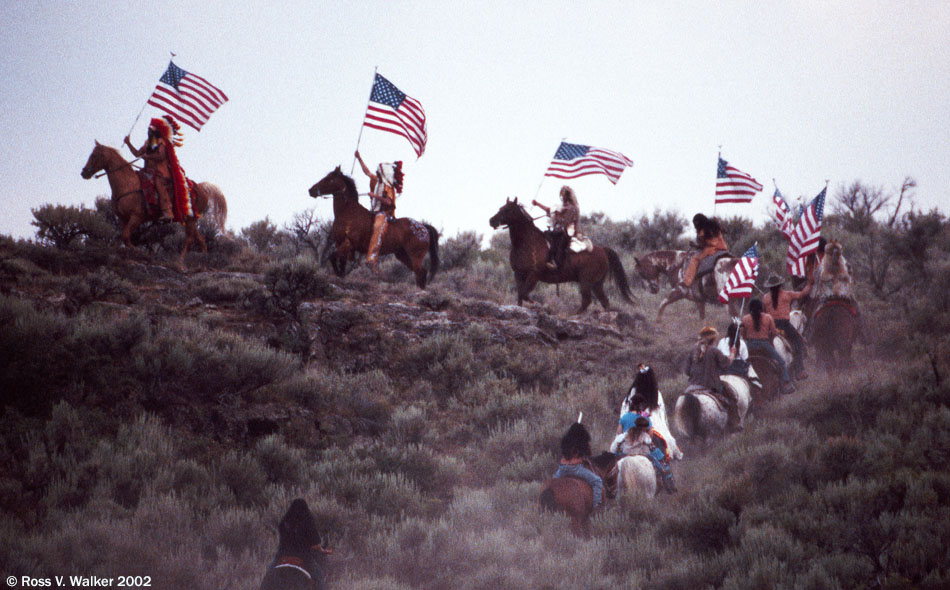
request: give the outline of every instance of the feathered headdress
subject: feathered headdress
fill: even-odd
[[[183,143],[183,137],[181,133],[179,124],[168,114],[160,118],[153,118],[150,122],[149,128],[154,130],[158,136],[166,140],[166,158],[168,162],[169,170],[173,181],[177,213],[181,218],[194,216],[190,192],[184,171],[180,164],[174,147],[181,147]],[[176,220],[180,220],[177,216]]]

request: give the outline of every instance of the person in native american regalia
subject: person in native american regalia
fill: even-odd
[[[129,135],[124,140],[133,155],[144,159],[143,173],[152,181],[156,191],[163,221],[180,221],[192,215],[190,190],[184,171],[180,165],[175,149],[183,144],[182,136],[179,124],[170,116],[166,115],[160,118],[152,118],[148,128],[148,138],[141,148],[136,148],[131,144]]]
[[[403,186],[402,162],[384,163],[379,164],[375,173],[371,172],[362,159],[358,150],[354,153],[364,172],[370,179],[370,190],[369,195],[372,201],[372,210],[374,214],[373,230],[366,258],[368,264],[376,271],[378,255],[389,219],[393,219],[395,215],[395,208],[397,195],[401,194]]]
[[[562,265],[572,238],[579,237],[578,224],[580,216],[579,206],[576,195],[570,187],[565,185],[560,189],[560,195],[562,202],[561,206],[552,212],[552,209],[533,199],[532,203],[542,209],[550,219],[550,230],[547,234],[551,243],[547,264],[550,269],[557,269]]]
[[[684,271],[681,286],[687,289],[691,286],[695,278],[700,262],[705,258],[721,251],[728,251],[728,248],[722,236],[722,231],[717,218],[708,218],[700,213],[693,216],[693,224],[696,231],[696,242],[692,245],[698,250],[691,258]]]

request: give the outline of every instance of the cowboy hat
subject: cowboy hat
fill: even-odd
[[[718,332],[715,328],[710,326],[706,326],[699,332],[699,336],[703,338],[709,338],[718,337]]]
[[[772,274],[766,281],[764,285],[765,288],[770,288],[783,285],[785,281],[781,276],[776,275]]]

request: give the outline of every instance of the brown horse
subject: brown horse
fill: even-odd
[[[590,538],[590,516],[593,510],[593,490],[587,482],[575,477],[558,477],[546,480],[539,497],[539,503],[545,509],[564,512],[571,518],[571,531],[578,537]],[[617,484],[617,456],[606,451],[590,460],[588,467],[604,480],[604,500],[615,497]]]
[[[121,224],[121,234],[124,245],[131,248],[131,234],[145,221],[158,221],[161,212],[148,208],[139,176],[130,163],[123,158],[117,149],[96,142],[94,147],[81,173],[83,179],[88,179],[101,170],[105,170],[112,192],[111,202],[114,211]],[[206,182],[194,184],[192,193],[193,207],[196,215],[185,219],[184,223],[186,238],[178,263],[179,267],[183,267],[186,254],[196,241],[203,251],[207,252],[207,245],[197,226],[198,218],[209,210],[210,204],[214,222],[219,230],[223,230],[227,216],[227,205],[224,195],[216,185]]]
[[[372,230],[374,214],[358,202],[358,194],[353,179],[343,173],[339,166],[309,189],[310,196],[315,198],[332,194],[334,217],[330,236],[335,245],[335,251],[331,255],[331,263],[337,276],[345,276],[347,262],[368,252]],[[424,257],[429,254],[428,280],[432,278],[439,267],[438,240],[439,234],[435,228],[410,218],[389,219],[379,252],[380,256],[392,254],[415,274],[417,287],[425,288],[427,281],[427,272],[423,264]]]
[[[623,299],[629,303],[633,304],[624,269],[619,257],[612,249],[596,246],[590,251],[568,252],[560,268],[553,270],[547,267],[549,245],[542,231],[536,227],[532,218],[516,200],[507,199],[507,203],[489,221],[493,229],[507,225],[511,239],[510,261],[515,277],[519,306],[524,301],[531,301],[529,295],[539,281],[548,283],[579,282],[582,301],[577,313],[583,313],[590,304],[592,291],[605,309],[610,309],[609,301],[602,287],[610,271]]]
[[[646,281],[650,292],[654,294],[658,293],[660,288],[660,281],[662,277],[667,278],[671,287],[675,287],[679,280],[679,272],[688,261],[690,257],[689,251],[673,250],[657,250],[635,259],[635,272]]]
[[[826,371],[850,367],[852,363],[851,354],[854,343],[859,334],[861,325],[859,312],[853,299],[831,297],[817,304],[809,323],[811,327],[809,343],[814,347],[816,359]]]
[[[657,320],[661,319],[663,311],[669,304],[684,299],[692,301],[696,304],[700,319],[705,319],[705,304],[711,304],[722,305],[718,298],[736,264],[740,259],[726,255],[715,261],[711,271],[704,273],[703,269],[711,261],[707,258],[700,263],[699,271],[693,284],[687,288],[679,284],[685,267],[681,267],[678,271],[677,284],[660,304],[657,315]],[[727,305],[731,317],[737,317],[739,309],[739,305],[736,299],[730,299]]]

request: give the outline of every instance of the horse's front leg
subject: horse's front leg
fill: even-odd
[[[535,273],[531,272],[519,273],[515,273],[517,291],[518,293],[518,306],[523,305],[523,301],[533,302],[531,301],[530,294],[536,285],[538,279]]]
[[[657,320],[659,321],[662,317],[663,312],[666,307],[672,303],[684,298],[685,296],[680,288],[674,288],[661,303],[657,313]]]

